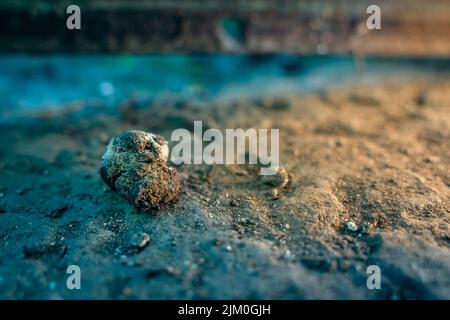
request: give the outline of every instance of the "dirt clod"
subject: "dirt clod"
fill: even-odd
[[[179,179],[176,170],[167,166],[168,156],[168,146],[166,141],[160,136],[140,131],[132,131],[124,132],[113,138],[107,146],[102,159],[101,174],[102,178],[107,182],[109,186],[123,196],[127,198],[129,202],[146,211],[153,209],[158,209],[178,200],[180,189]]]

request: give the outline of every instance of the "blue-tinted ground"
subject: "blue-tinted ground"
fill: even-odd
[[[114,107],[127,99],[133,99],[141,103],[148,103],[155,100],[170,97],[206,102],[214,101],[218,99],[241,99],[247,97],[254,97],[289,94],[318,90],[333,86],[341,86],[356,82],[364,82],[369,83],[381,77],[396,78],[430,77],[449,74],[449,62],[444,59],[367,59],[363,62],[356,62],[352,56],[331,57],[276,55],[247,56],[233,55],[171,55],[77,56],[37,56],[14,55],[0,57],[0,93],[0,112],[4,115],[22,115],[28,111],[67,107],[69,103],[78,102],[85,104]]]
[[[71,298],[115,299],[213,298],[272,299],[350,298],[421,299],[450,298],[450,153],[450,64],[448,60],[369,59],[355,67],[352,57],[238,56],[4,56],[0,57],[0,298],[23,299]],[[183,187],[180,200],[172,207],[150,213],[142,213],[106,185],[99,176],[100,159],[110,138],[127,129],[139,129],[159,134],[168,139],[173,130],[182,127],[191,129],[194,120],[202,120],[205,128],[280,128],[280,162],[289,175],[289,183],[283,188],[276,181],[260,179],[255,166],[231,166],[183,165],[177,167]],[[66,268],[74,264],[82,268],[81,290],[68,290]],[[368,265],[378,265],[381,271],[381,290],[369,290],[366,285]],[[142,242],[144,232],[151,241],[137,250],[136,245]]]

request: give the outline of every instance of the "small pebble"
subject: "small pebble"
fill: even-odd
[[[141,249],[148,245],[150,242],[150,237],[147,233],[143,232],[137,234],[132,237],[130,245],[133,247]]]
[[[279,194],[279,190],[277,188],[273,188],[275,189],[272,189],[271,193],[273,200],[276,200],[280,198]]]
[[[289,182],[289,175],[285,168],[283,167],[279,167],[275,169],[273,169],[273,174],[267,175],[261,175],[260,178],[265,184],[275,186],[279,188],[283,188],[287,186]]]
[[[351,220],[349,220],[346,224],[347,229],[350,231],[354,232],[358,230],[358,228],[356,224]]]
[[[169,265],[166,269],[167,273],[174,275],[178,275],[179,273],[174,267]]]

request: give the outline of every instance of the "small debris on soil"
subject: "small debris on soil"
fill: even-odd
[[[145,132],[132,130],[124,132],[113,138],[108,145],[102,159],[101,176],[108,184],[113,189],[126,198],[137,207],[146,211],[153,209],[158,209],[176,201],[179,199],[180,186],[178,175],[176,170],[167,166],[168,156],[169,151],[167,142],[160,136]]]
[[[346,224],[346,228],[350,231],[355,232],[358,230],[358,226],[351,220],[349,220]]]
[[[136,254],[140,252],[147,246],[150,244],[151,240],[150,236],[147,233],[143,232],[139,232],[133,235],[132,235],[128,243],[128,244],[124,250],[119,249],[118,252],[123,254],[130,255]]]
[[[265,184],[275,186],[279,188],[283,188],[286,187],[289,182],[289,177],[288,173],[285,168],[280,166],[274,170],[273,174],[267,175],[261,175],[261,179]]]
[[[280,198],[279,190],[277,188],[273,188],[275,189],[272,189],[271,194],[273,200],[276,200]]]
[[[148,245],[150,242],[150,237],[147,233],[143,232],[136,234],[131,238],[130,245],[133,247],[139,248],[141,249]]]

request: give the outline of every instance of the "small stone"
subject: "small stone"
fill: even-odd
[[[131,245],[134,247],[140,248],[141,249],[148,245],[150,242],[150,236],[146,233],[144,231],[133,236],[131,241]]]
[[[231,199],[229,203],[230,205],[230,206],[234,207],[238,207],[240,206],[240,202],[238,200],[232,199],[232,201]]]
[[[143,232],[139,232],[139,233],[132,235],[126,246],[124,250],[120,248],[117,249],[117,253],[120,254],[131,255],[139,253],[150,243],[151,239],[149,235],[147,233]]]
[[[262,181],[266,184],[278,187],[278,188],[282,188],[286,187],[289,182],[289,175],[285,168],[280,166],[280,167],[272,169],[273,173],[274,174],[262,175],[260,176]]]
[[[358,230],[358,228],[356,224],[351,220],[349,220],[346,224],[346,228],[350,231],[354,232]]]
[[[277,188],[273,188],[275,189],[272,189],[271,193],[273,201],[274,200],[276,200],[280,198],[279,191]]]
[[[167,266],[166,271],[168,274],[176,276],[179,276],[180,272],[172,266],[168,265],[170,266]]]

